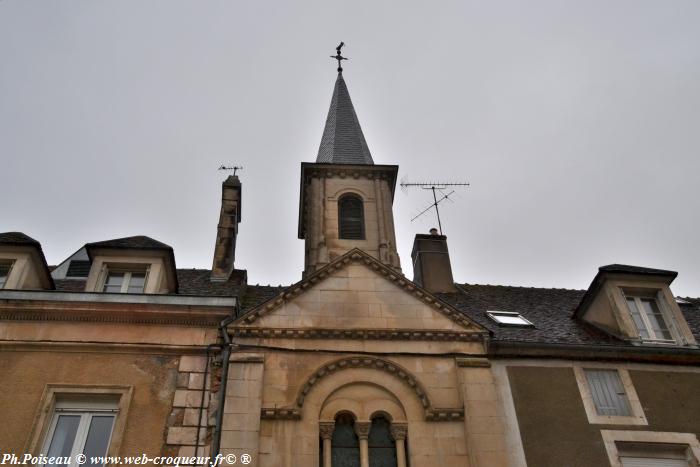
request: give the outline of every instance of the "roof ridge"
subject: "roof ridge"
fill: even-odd
[[[459,283],[455,283],[459,286],[467,286],[490,287],[495,287],[508,288],[519,289],[542,290],[557,290],[566,291],[585,292],[587,289],[572,289],[568,288],[548,287],[543,287],[523,286],[513,285],[493,284]]]

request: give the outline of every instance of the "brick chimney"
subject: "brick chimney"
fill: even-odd
[[[444,235],[438,235],[437,229],[430,229],[430,234],[416,234],[411,255],[413,263],[413,268],[414,274],[413,281],[430,292],[432,293],[443,292],[457,292],[454,283],[446,238]]]
[[[240,180],[235,174],[227,178],[222,184],[222,198],[220,216],[217,233],[211,276],[211,281],[227,281],[234,269],[235,251],[238,226],[241,220],[241,206],[242,192]]]

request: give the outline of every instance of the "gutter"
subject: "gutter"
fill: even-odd
[[[696,347],[673,347],[629,346],[582,344],[542,343],[515,341],[491,341],[487,353],[488,357],[507,358],[564,358],[578,360],[621,360],[628,361],[700,365],[700,349]]]
[[[237,307],[237,297],[218,297],[187,295],[153,294],[139,294],[92,292],[39,291],[17,290],[0,290],[0,300],[14,300],[72,302],[100,303],[141,304],[151,304],[197,306],[232,307]]]
[[[233,313],[222,321],[219,327],[221,331],[224,342],[222,349],[222,369],[221,384],[219,392],[218,405],[210,455],[213,458],[220,454],[221,431],[222,427],[227,387],[229,360],[233,344],[226,328],[236,317],[238,313],[238,305]]]

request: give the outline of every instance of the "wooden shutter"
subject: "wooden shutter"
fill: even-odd
[[[597,411],[599,415],[614,416],[631,416],[631,410],[619,374],[617,370],[592,370],[586,369],[585,372],[592,397]]]
[[[655,458],[643,457],[619,457],[623,467],[689,467],[689,463],[685,460],[679,459]]]

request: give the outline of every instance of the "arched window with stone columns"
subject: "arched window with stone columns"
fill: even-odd
[[[342,360],[326,364],[327,370],[315,372],[311,384],[304,385],[297,400],[303,417],[312,417],[318,419],[320,453],[319,464],[324,467],[407,467],[409,419],[418,420],[425,416],[426,408],[431,406],[423,388],[408,371],[391,362],[365,357],[354,357],[346,361],[354,365],[357,358],[357,368]],[[377,360],[382,364],[369,365]]]
[[[330,440],[330,447],[331,465],[335,467],[360,467],[361,448],[360,441],[356,432],[356,424],[353,415],[347,412],[339,413],[336,418]],[[325,459],[328,455],[324,452],[324,465]]]
[[[372,418],[368,441],[369,453],[369,463],[370,467],[397,467],[397,458],[396,443],[391,434],[391,424],[385,415],[378,415]]]

